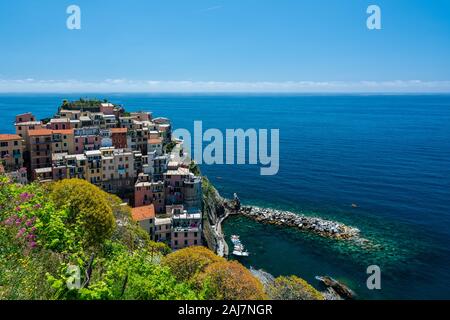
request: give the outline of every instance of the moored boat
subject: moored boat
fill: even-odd
[[[249,253],[247,251],[235,250],[233,252],[234,255],[239,256],[249,256]]]
[[[232,235],[231,238],[231,242],[234,244],[239,244],[240,242],[239,236],[237,235]]]
[[[232,235],[231,238],[232,244],[233,242],[234,248],[232,254],[238,256],[249,256],[249,253],[250,252],[246,251],[244,246],[241,242],[238,235]]]

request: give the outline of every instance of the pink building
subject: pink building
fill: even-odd
[[[35,116],[31,113],[23,113],[25,114],[20,114],[16,116],[15,121],[15,123],[34,122],[36,121],[36,120]]]
[[[85,128],[81,129],[75,129],[74,146],[75,154],[81,154],[86,151],[93,150],[99,150],[102,146],[102,138],[100,132],[98,128]]]
[[[150,181],[148,179],[148,175],[141,174],[135,186],[135,207],[145,206],[148,205],[153,204],[157,214],[161,214],[165,213],[165,191],[164,182],[160,181],[156,182]]]
[[[65,130],[70,129],[72,128],[72,124],[69,118],[54,118],[50,120],[51,121],[47,124],[47,128],[53,130]]]
[[[180,204],[184,201],[183,192],[184,181],[190,177],[189,169],[180,167],[176,170],[168,170],[164,175],[164,179],[166,187],[166,200],[167,204]]]
[[[191,246],[202,245],[202,240],[201,236],[202,232],[202,215],[200,211],[195,211],[189,212],[185,210],[180,212],[179,209],[175,209],[173,213],[172,220],[172,224],[171,245],[172,249],[176,250]]]
[[[115,108],[113,104],[109,103],[101,103],[100,108],[100,112],[106,115],[114,115],[114,110]]]
[[[69,178],[67,166],[56,166],[52,167],[52,179],[55,181]]]

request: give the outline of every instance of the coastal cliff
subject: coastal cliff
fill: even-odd
[[[213,250],[215,252],[220,256],[228,256],[228,247],[224,238],[221,225],[223,221],[227,216],[227,213],[225,205],[225,199],[221,197],[218,191],[210,182],[207,177],[202,177],[203,197],[203,211],[204,215],[203,226],[203,234],[209,249]]]

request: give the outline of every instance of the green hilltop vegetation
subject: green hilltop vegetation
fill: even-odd
[[[64,99],[60,108],[60,109],[69,110],[80,110],[85,111],[98,112],[100,109],[100,104],[102,103],[106,103],[109,101],[106,99],[102,100],[94,99],[85,99],[81,98],[78,100],[71,101],[65,100]]]
[[[173,252],[165,244],[152,242],[147,233],[131,220],[131,209],[118,198],[83,180],[73,179],[47,184],[32,183],[26,186],[14,183],[4,176],[0,176],[0,300],[30,299],[71,300],[123,299],[127,300],[226,299],[323,299],[321,294],[301,279],[294,277],[279,277],[270,285],[264,285],[247,269],[237,262],[225,260],[204,247],[192,247]],[[74,271],[79,270],[79,278]]]

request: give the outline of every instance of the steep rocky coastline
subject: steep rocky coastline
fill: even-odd
[[[205,215],[204,230],[204,236],[209,248],[221,256],[228,256],[228,247],[222,231],[222,222],[230,215],[241,215],[261,223],[294,228],[316,234],[323,237],[338,240],[351,240],[362,245],[368,245],[369,241],[361,236],[358,228],[346,225],[342,223],[317,217],[308,216],[286,211],[268,208],[263,208],[255,206],[241,206],[240,200],[236,197],[232,200],[224,199],[208,179],[203,176],[203,211]]]
[[[206,177],[202,177],[203,195],[203,211],[204,215],[203,228],[203,234],[209,248],[215,252],[220,256],[228,256],[228,246],[225,240],[221,225],[228,215],[225,204],[226,200],[221,197],[219,193]]]
[[[217,190],[206,177],[203,177],[203,211],[205,215],[204,220],[204,236],[209,248],[214,251],[220,256],[228,256],[228,247],[222,229],[222,224],[228,216],[240,214],[256,221],[263,223],[288,227],[293,227],[314,233],[324,237],[340,240],[354,240],[363,243],[369,242],[360,236],[360,230],[335,221],[325,220],[321,218],[301,215],[292,212],[266,208],[242,206],[237,196],[232,200],[224,199]],[[325,300],[335,300],[354,299],[355,295],[353,291],[331,277],[325,276],[315,278],[323,284],[323,289],[321,292]],[[262,270],[256,270],[250,267],[250,271],[267,287],[276,279],[270,274]]]

